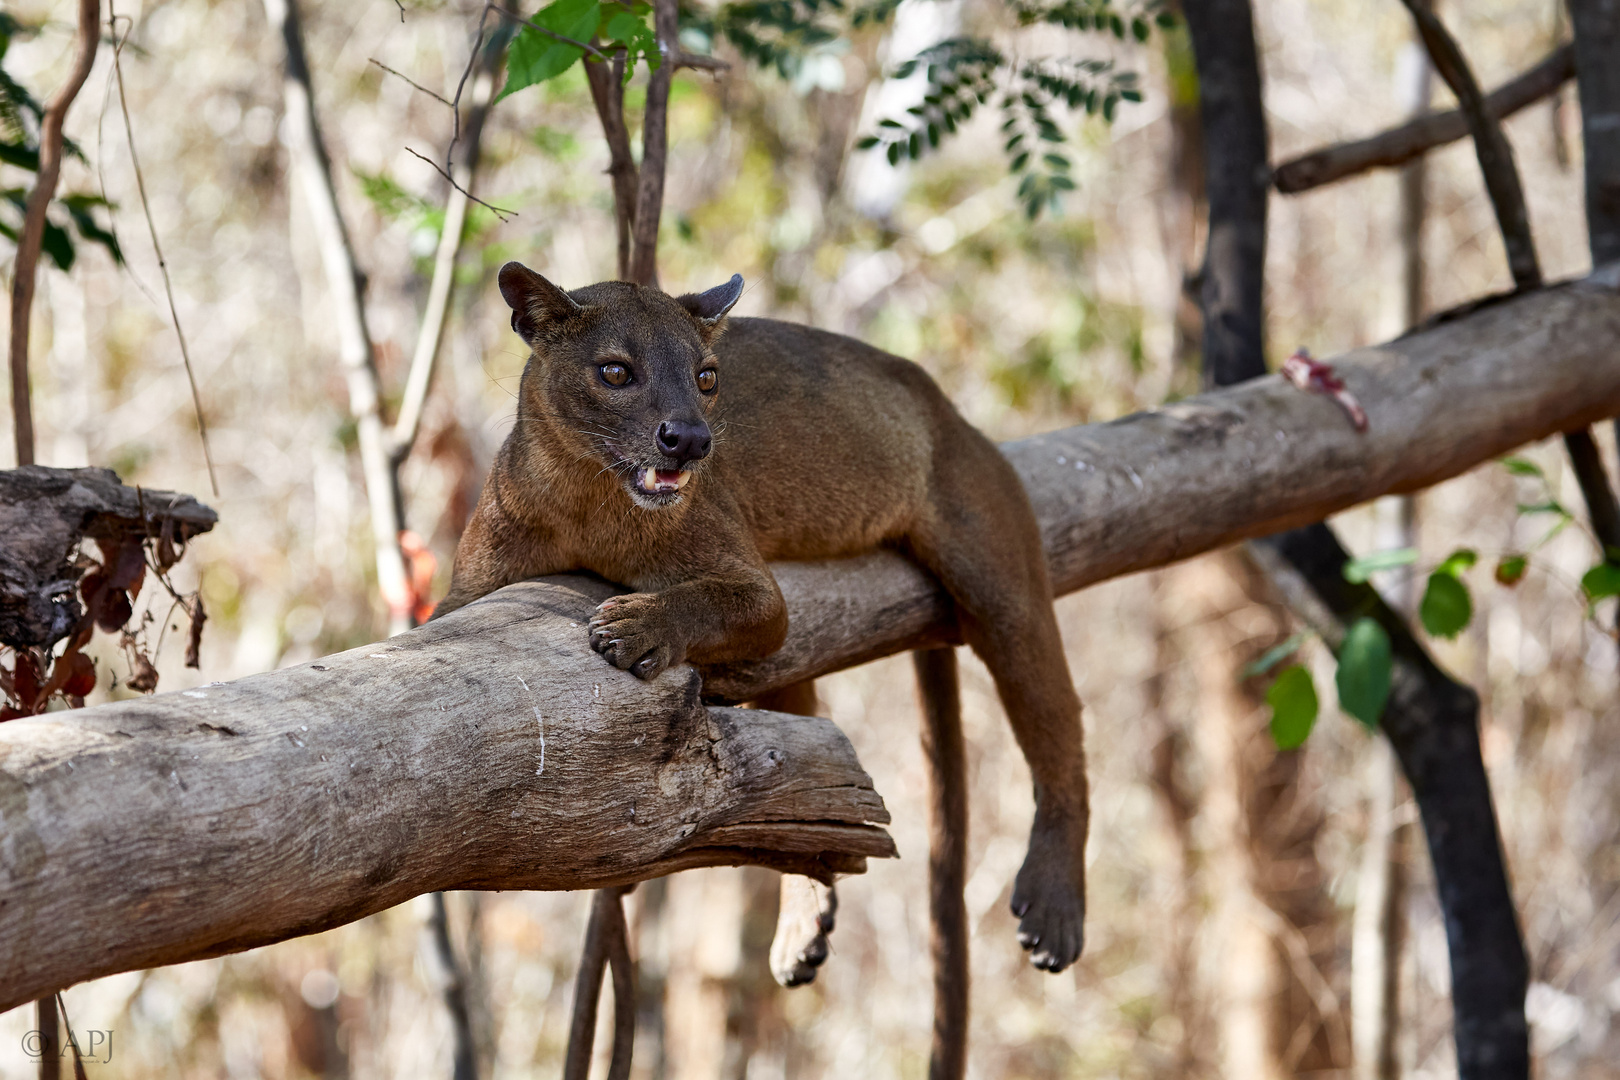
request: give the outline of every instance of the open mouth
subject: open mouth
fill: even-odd
[[[679,493],[689,481],[692,475],[690,470],[670,470],[648,467],[636,472],[634,479],[634,485],[640,493],[651,496],[671,497]]]

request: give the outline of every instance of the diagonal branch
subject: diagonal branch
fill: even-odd
[[[41,119],[39,161],[35,182],[26,201],[24,224],[16,246],[11,295],[9,353],[16,465],[34,464],[35,452],[28,359],[32,305],[36,286],[37,265],[43,241],[47,210],[58,185],[64,142],[63,129],[66,113],[91,72],[99,42],[99,0],[79,0],[75,60],[66,80],[48,102]]]
[[[1516,289],[1538,287],[1542,278],[1534,247],[1522,185],[1511,148],[1497,120],[1490,113],[1478,83],[1457,44],[1425,0],[1401,0],[1411,14],[1433,66],[1457,98],[1468,127],[1503,239]]]
[[[1374,169],[1400,166],[1436,148],[1468,136],[1469,121],[1460,109],[1426,114],[1371,137],[1321,148],[1278,165],[1272,172],[1272,182],[1280,194],[1298,194]],[[1539,63],[1494,91],[1483,99],[1489,118],[1499,121],[1553,94],[1575,74],[1575,48],[1566,43],[1553,51]]]
[[[1468,122],[1475,149],[1500,229],[1517,289],[1538,287],[1542,280],[1529,223],[1527,207],[1519,174],[1509,145],[1498,121],[1490,116],[1473,75],[1458,46],[1424,0],[1403,0],[1415,21],[1431,62],[1453,91]],[[1620,549],[1620,515],[1615,512],[1616,499],[1589,428],[1583,428],[1565,435],[1566,448],[1572,460],[1594,530],[1606,552],[1611,548]]]

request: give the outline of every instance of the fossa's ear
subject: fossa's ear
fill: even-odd
[[[718,334],[724,317],[740,298],[743,292],[744,280],[740,274],[734,274],[728,282],[700,293],[685,294],[676,299],[697,320],[705,338],[711,339]]]
[[[545,325],[580,315],[585,310],[560,288],[514,260],[504,265],[497,276],[500,292],[513,313],[511,319],[512,328],[532,347]]]

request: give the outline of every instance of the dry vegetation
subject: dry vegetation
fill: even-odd
[[[1345,1063],[1351,917],[1375,742],[1330,708],[1303,751],[1279,756],[1265,735],[1266,710],[1240,669],[1295,628],[1236,553],[1088,589],[1059,609],[1086,712],[1095,799],[1088,950],[1074,971],[1054,979],[1027,967],[1005,908],[1032,810],[1027,777],[982,667],[964,664],[973,822],[967,907],[974,926],[972,1071],[980,1077],[1234,1076],[1221,1057],[1246,1000],[1296,1033],[1299,1069]],[[777,315],[855,334],[924,363],[972,420],[1002,438],[1151,406],[1197,386],[1177,325],[1180,279],[1196,248],[1191,209],[1171,179],[1172,105],[1188,79],[1184,44],[1119,51],[1142,72],[1148,97],[1114,124],[1075,122],[1077,191],[1061,216],[1025,221],[984,126],[892,182],[876,162],[845,155],[884,60],[875,34],[821,60],[797,86],[755,72],[677,77],[661,277],[673,291],[746,276],[739,313]],[[179,589],[199,580],[212,617],[198,673],[171,647],[157,659],[168,690],[282,666],[374,639],[385,623],[372,575],[365,505],[319,262],[279,147],[279,57],[259,4],[173,0],[139,7],[124,66],[137,137],[220,467],[219,525],[175,572]],[[645,987],[665,989],[638,1045],[637,1077],[922,1077],[929,1027],[923,772],[909,662],[898,657],[823,681],[821,697],[887,798],[903,858],[845,883],[833,957],[810,989],[778,991],[765,968],[776,883],[765,871],[703,871],[642,887],[630,899]],[[1595,547],[1574,527],[1545,548],[1512,591],[1472,572],[1478,616],[1438,657],[1482,692],[1484,745],[1532,966],[1530,1016],[1541,1077],[1620,1077],[1620,783],[1613,612],[1587,620],[1576,584]],[[65,994],[75,1028],[113,1029],[111,1075],[139,1077],[449,1076],[449,1038],[422,900],[339,930],[246,954],[93,983]],[[502,103],[491,118],[480,194],[519,215],[505,224],[479,211],[422,443],[403,473],[411,526],[439,555],[441,579],[487,462],[508,426],[523,354],[493,287],[494,268],[517,257],[568,286],[609,277],[615,254],[605,152],[579,71]],[[206,494],[186,381],[144,237],[104,52],[67,127],[90,159],[65,166],[63,190],[97,190],[102,172],[131,265],[124,272],[87,246],[72,274],[43,270],[35,327],[36,420],[42,464],[113,466],[129,482]],[[444,182],[406,149],[440,154],[451,128],[445,107],[369,62],[373,57],[436,90],[452,88],[466,57],[470,4],[309,4],[306,33],[341,196],[364,270],[384,385],[398,389],[415,330]],[[1320,357],[1395,334],[1400,322],[1395,180],[1386,173],[1273,203],[1269,283],[1273,359],[1304,342]],[[1396,71],[1411,34],[1400,5],[1258,3],[1275,160],[1400,119]],[[476,971],[475,1023],[498,1078],[558,1075],[587,896],[564,894],[454,895],[453,929]],[[1508,121],[1548,279],[1585,271],[1577,109],[1570,89]],[[1433,310],[1509,285],[1499,239],[1466,143],[1432,156],[1428,256]],[[1545,526],[1514,511],[1532,493],[1494,464],[1421,496],[1418,513],[1425,566],[1464,544],[1488,556],[1527,547]],[[1411,1077],[1452,1075],[1445,941],[1420,845],[1413,856],[1402,1053]],[[1490,0],[1446,12],[1487,87],[1539,60],[1559,34],[1553,0]],[[6,69],[37,92],[59,80],[71,42],[70,4],[18,0],[13,13],[44,30],[12,47]],[[32,1075],[20,1045],[32,1014],[0,1016],[0,1077]],[[1532,450],[1567,504],[1581,505],[1558,445]],[[1373,547],[1374,511],[1356,510],[1337,523],[1357,552]],[[897,199],[886,222],[856,212],[891,188]],[[981,0],[939,10],[982,21]],[[1319,687],[1332,686],[1328,656],[1316,646]]]

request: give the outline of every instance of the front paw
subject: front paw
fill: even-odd
[[[667,668],[684,660],[684,645],[669,627],[665,608],[655,594],[630,594],[610,598],[598,606],[588,625],[589,640],[593,649],[616,667],[628,671],[644,680],[653,680]]]

